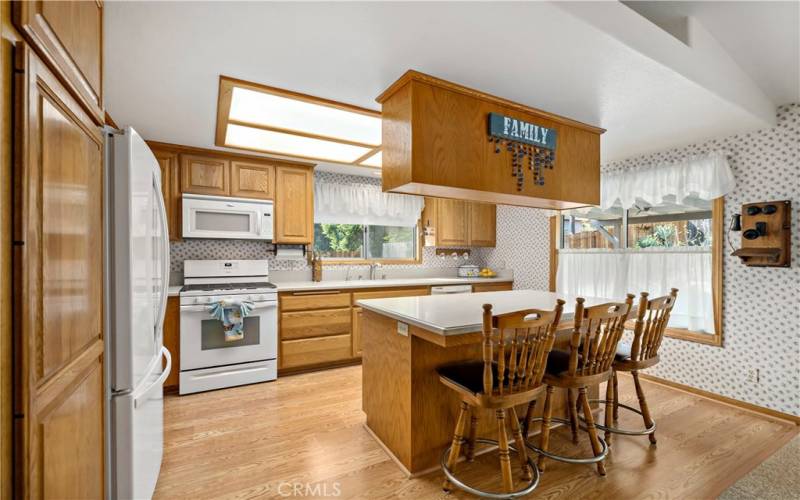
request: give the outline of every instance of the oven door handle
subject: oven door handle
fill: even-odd
[[[180,305],[180,311],[185,312],[208,312],[210,307],[213,304],[209,303],[208,304],[190,305]],[[254,303],[253,311],[257,310],[270,308],[277,307],[277,301],[271,301],[267,302],[258,302]]]

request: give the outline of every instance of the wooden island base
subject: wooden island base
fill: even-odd
[[[444,337],[409,324],[407,335],[398,333],[398,321],[365,308],[362,321],[363,335],[363,386],[362,407],[366,415],[366,426],[371,433],[409,476],[418,476],[439,468],[441,454],[451,441],[460,401],[455,392],[447,388],[440,382],[436,369],[442,365],[455,362],[481,359],[481,333],[474,333]],[[496,420],[490,411],[479,413],[478,436],[496,440]],[[566,394],[557,388],[553,408],[553,416],[565,416]],[[566,328],[557,335],[556,346],[566,346],[570,329]],[[589,388],[589,398],[596,398],[599,390],[597,386]],[[542,402],[538,403],[536,415],[540,417],[543,404],[543,395]],[[520,415],[525,415],[526,405],[517,409]],[[530,431],[538,434],[538,426]]]

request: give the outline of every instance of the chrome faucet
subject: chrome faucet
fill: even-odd
[[[347,266],[346,268],[346,272],[345,281],[350,281],[350,273],[352,268],[351,266]]]
[[[381,263],[376,262],[371,264],[370,265],[370,278],[368,278],[372,280],[376,279],[375,272],[376,274],[376,270],[382,267]]]

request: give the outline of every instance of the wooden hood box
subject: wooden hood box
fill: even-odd
[[[382,175],[384,191],[551,209],[566,209],[600,204],[600,136],[605,130],[519,104],[411,70],[394,83],[376,99],[382,106]],[[512,154],[502,145],[498,154],[489,134],[489,113],[500,115],[555,132],[557,138],[553,167],[543,171],[544,184],[533,184],[533,173],[524,161],[524,179],[521,185],[512,173]]]

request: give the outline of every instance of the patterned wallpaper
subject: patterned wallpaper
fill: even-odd
[[[267,259],[271,270],[303,270],[309,267],[304,261],[296,261],[276,260],[272,254],[271,245],[264,242],[247,240],[188,239],[180,242],[171,242],[171,271],[183,273],[183,260],[208,259]],[[423,248],[422,264],[392,265],[383,266],[388,269],[399,269],[416,267],[439,268],[450,268],[465,264],[485,265],[485,256],[489,249],[473,249],[470,258],[466,260],[443,259],[435,255],[435,248]],[[363,185],[365,189],[380,189],[381,182],[379,178],[375,178],[337,174],[329,172],[315,172],[315,182],[325,182],[345,184],[356,184]]]
[[[675,162],[688,156],[723,150],[730,153],[729,159],[736,181],[736,189],[725,198],[725,225],[733,213],[739,212],[743,203],[789,199],[793,201],[792,227],[793,235],[792,268],[754,268],[745,266],[725,248],[723,268],[723,348],[666,338],[660,352],[662,362],[649,371],[654,375],[712,392],[791,414],[800,415],[800,324],[798,312],[800,305],[800,282],[798,214],[800,198],[800,102],[779,107],[776,128],[710,140],[703,143],[612,163],[603,167],[607,171],[636,168],[643,165]],[[760,371],[760,382],[748,381],[748,373],[756,368]],[[731,240],[737,248],[741,236],[732,232]]]
[[[524,207],[497,206],[497,223],[496,248],[487,249],[486,264],[493,268],[508,268],[514,270],[514,288],[548,290],[549,286],[549,211]]]

